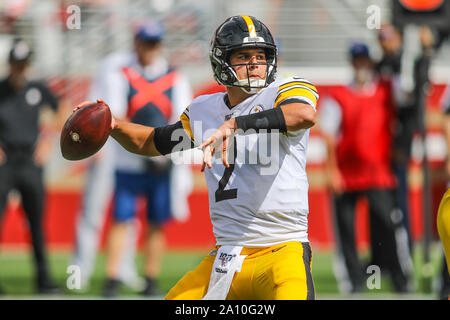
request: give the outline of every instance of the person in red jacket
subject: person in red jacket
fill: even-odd
[[[371,242],[371,259],[380,267],[381,275],[390,274],[396,292],[407,292],[411,290],[411,276],[412,264],[408,242],[408,235],[402,223],[404,213],[398,208],[395,191],[396,180],[391,163],[391,156],[395,111],[390,83],[375,76],[374,63],[370,57],[368,47],[362,43],[355,43],[349,48],[354,75],[354,81],[350,84],[337,87],[330,91],[329,98],[324,98],[319,109],[320,113],[320,126],[328,148],[327,166],[329,170],[330,184],[334,197],[337,244],[337,277],[342,292],[362,292],[366,283],[367,273],[359,257],[355,241],[355,209],[358,198],[364,197],[368,199]]]

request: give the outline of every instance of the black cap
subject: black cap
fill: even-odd
[[[9,62],[27,62],[31,56],[32,52],[30,47],[25,41],[21,40],[15,40],[13,44],[9,54]]]

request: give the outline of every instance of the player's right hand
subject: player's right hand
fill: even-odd
[[[76,106],[72,111],[73,112],[75,112],[80,109],[86,106],[95,103],[92,101],[84,101]],[[111,121],[111,129],[115,129],[117,122],[113,115],[112,114]],[[97,103],[104,103],[106,104],[103,99],[97,99]]]
[[[81,103],[76,106],[72,111],[73,112],[75,112],[80,109],[86,106],[95,103],[91,101],[85,101]]]

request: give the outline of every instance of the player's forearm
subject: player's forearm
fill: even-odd
[[[301,129],[307,129],[313,126],[316,122],[316,113],[314,109],[309,105],[298,103],[290,103],[292,104],[287,104],[280,107],[283,112],[284,117],[286,125],[287,131],[297,131]]]
[[[156,156],[160,155],[160,154],[155,147],[154,142],[154,128],[137,124],[136,124],[121,120],[115,120],[115,124],[110,134],[112,137],[128,151],[137,154],[148,156]]]

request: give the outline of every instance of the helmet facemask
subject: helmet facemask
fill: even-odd
[[[258,92],[269,85],[268,80],[270,74],[274,67],[272,64],[266,62],[264,63],[255,63],[237,64],[231,65],[232,72],[237,80],[233,84],[233,86],[241,88],[245,92],[249,94],[254,94]],[[250,78],[249,67],[255,65],[265,65],[266,67],[265,75],[264,79],[254,79]],[[233,68],[238,66],[245,66],[247,73],[247,78],[243,79],[239,79]]]
[[[277,50],[275,46],[270,46],[264,45],[264,50],[266,54],[266,62],[236,64],[232,65],[230,63],[230,58],[232,51],[246,47],[251,48],[260,48],[263,46],[255,44],[254,46],[240,46],[236,48],[227,48],[227,50],[220,50],[220,48],[215,48],[210,55],[212,64],[215,68],[214,76],[216,80],[220,84],[231,87],[231,86],[240,88],[245,92],[249,94],[255,94],[275,80],[277,61]],[[263,79],[254,79],[250,78],[249,67],[253,65],[266,65],[265,78]],[[243,79],[239,79],[234,68],[238,66],[245,66],[247,71],[247,78]]]

